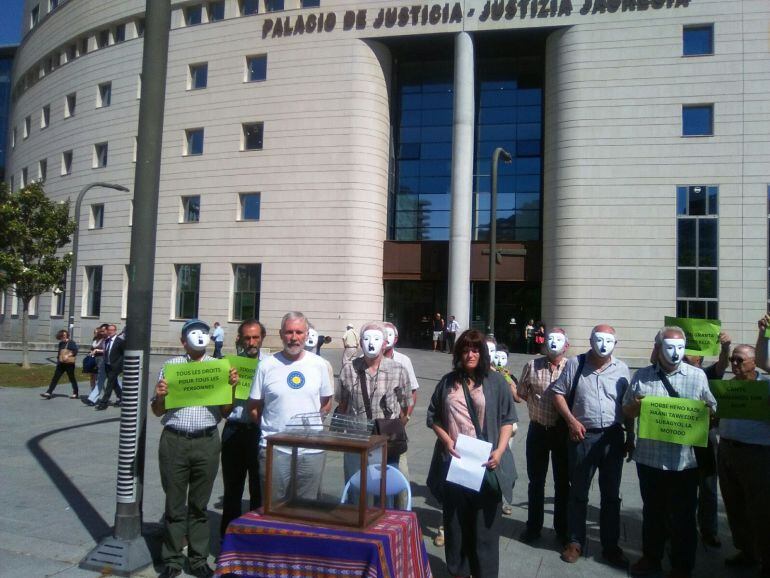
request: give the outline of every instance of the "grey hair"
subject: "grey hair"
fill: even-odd
[[[382,325],[387,328],[388,327],[392,328],[394,332],[396,338],[398,338],[399,333],[397,328],[393,323],[389,322],[383,322]]]
[[[686,336],[684,331],[681,327],[672,325],[673,326],[665,326],[658,331],[655,338],[655,345],[661,345],[663,341],[664,337],[667,333],[679,333],[682,338],[686,340]]]
[[[361,327],[359,335],[359,344],[363,347],[363,343],[364,333],[369,330],[376,330],[381,332],[383,336],[383,339],[385,339],[385,327],[383,322],[375,321],[370,322],[366,323]]]
[[[287,322],[296,320],[300,320],[305,323],[306,328],[306,332],[310,325],[308,319],[304,315],[304,314],[298,311],[290,311],[283,316],[280,327],[281,327],[281,332],[283,332]]]

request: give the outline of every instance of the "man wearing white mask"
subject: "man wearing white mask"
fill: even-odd
[[[301,414],[316,413],[320,415],[328,412],[333,391],[326,364],[320,357],[304,349],[310,324],[301,312],[294,311],[283,315],[279,334],[283,344],[283,350],[259,363],[249,395],[248,409],[254,422],[260,424],[261,432],[259,462],[266,464],[267,437],[285,431],[294,416]],[[322,450],[299,448],[296,463],[296,477],[292,480],[292,457],[291,448],[275,447],[272,457],[272,499],[279,501],[284,499],[291,493],[302,499],[309,500],[317,499],[325,464],[325,454]],[[260,468],[260,481],[263,499],[265,494],[266,468]],[[316,429],[323,427],[319,423]]]
[[[305,341],[304,350],[312,353],[316,353],[325,364],[327,368],[330,383],[334,384],[334,373],[333,368],[330,362],[318,354],[319,335],[315,329],[312,323],[309,325],[307,337]]]
[[[342,367],[340,374],[339,402],[338,413],[363,420],[400,418],[405,425],[409,419],[408,415],[411,402],[411,390],[409,377],[403,365],[383,355],[386,333],[382,323],[371,322],[362,326],[360,344],[363,355]],[[345,461],[345,479],[349,479],[357,469],[357,465]],[[388,463],[397,467],[400,456],[389,456]]]
[[[633,456],[636,463],[643,506],[642,547],[643,556],[629,569],[633,575],[644,575],[660,571],[666,542],[670,540],[671,578],[690,578],[694,566],[697,542],[696,510],[697,504],[698,470],[693,446],[639,438]],[[642,399],[646,396],[663,397],[678,397],[703,401],[714,411],[717,403],[709,389],[707,377],[702,370],[684,363],[685,337],[683,330],[675,325],[662,328],[656,335],[653,352],[654,364],[638,370],[623,398],[623,410],[627,417],[636,418],[640,413]]]
[[[519,396],[527,403],[530,419],[526,442],[527,471],[529,480],[528,491],[528,517],[526,527],[518,538],[522,543],[530,543],[540,538],[544,517],[545,486],[550,456],[554,486],[554,529],[558,537],[565,544],[567,540],[567,503],[569,492],[569,482],[567,452],[567,427],[554,407],[549,386],[558,379],[567,363],[568,340],[565,330],[556,326],[548,332],[545,351],[546,356],[529,361],[523,369],[519,385]]]
[[[608,564],[623,568],[628,567],[628,560],[618,545],[620,534],[620,486],[624,456],[633,448],[633,420],[624,418],[621,404],[630,379],[629,369],[625,363],[615,358],[612,354],[617,342],[614,329],[605,323],[593,327],[590,339],[591,349],[586,353],[570,359],[559,377],[550,387],[554,406],[567,424],[569,435],[567,450],[570,485],[567,516],[568,542],[561,555],[562,560],[569,563],[578,562],[585,545],[588,496],[593,477],[598,468],[601,499],[600,516],[600,537],[602,548],[602,557]]]
[[[219,466],[220,440],[217,425],[222,417],[227,417],[233,408],[232,404],[221,406],[197,406],[166,409],[165,398],[168,393],[168,387],[162,369],[151,402],[152,413],[160,418],[164,427],[159,444],[159,457],[161,484],[166,495],[161,555],[164,565],[160,578],[172,578],[181,574],[184,563],[183,549],[186,538],[190,573],[198,578],[208,578],[214,575],[207,562],[210,549],[210,534],[207,513],[207,506]],[[168,360],[165,364],[180,364],[210,361],[215,359],[205,353],[209,341],[209,325],[195,318],[186,322],[181,329],[181,341],[186,353]],[[230,369],[230,384],[236,386],[238,379],[236,369]]]

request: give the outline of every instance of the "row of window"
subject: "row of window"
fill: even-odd
[[[286,6],[285,0],[239,0],[236,6],[236,13],[227,14],[224,0],[213,0],[206,2],[185,6],[182,10],[182,26],[192,26],[210,22],[215,22],[223,20],[227,17],[231,18],[258,14],[262,12],[271,12],[284,10]],[[320,0],[299,0],[298,7],[303,8],[320,7]],[[295,7],[297,2],[291,2]]]
[[[230,321],[236,322],[259,317],[261,288],[261,264],[232,264]],[[198,318],[201,271],[201,264],[178,264],[174,266],[172,319]],[[84,266],[81,317],[99,318],[101,314],[103,281],[103,265]],[[67,300],[65,278],[61,286],[52,290],[51,309],[51,318],[63,317]],[[123,269],[123,282],[121,308],[121,317],[126,318],[128,287],[128,265]],[[20,314],[19,301],[12,286],[10,292],[10,315],[15,316]],[[28,311],[30,316],[38,315],[38,299],[34,298],[29,305]],[[6,315],[6,292],[0,292],[0,315]]]
[[[250,55],[246,56],[244,62],[245,64],[244,69],[243,82],[258,82],[265,81],[267,77],[267,54],[261,54],[259,55]],[[208,85],[208,62],[200,62],[188,65],[187,84],[187,90],[205,89]]]

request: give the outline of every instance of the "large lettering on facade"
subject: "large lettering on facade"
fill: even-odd
[[[437,4],[423,4],[401,5],[373,10],[364,9],[348,10],[339,13],[331,12],[322,12],[264,19],[262,37],[278,38],[298,35],[328,33],[340,27],[343,31],[374,29],[386,29],[433,26],[443,24],[458,24],[477,17],[480,22],[520,19],[541,19],[566,17],[576,15],[581,16],[621,12],[643,12],[649,10],[671,9],[689,6],[690,0],[573,0],[504,0],[487,0],[477,15],[475,8],[469,8],[464,15],[461,2]]]

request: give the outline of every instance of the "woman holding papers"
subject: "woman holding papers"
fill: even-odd
[[[490,371],[490,359],[484,336],[479,330],[467,330],[457,339],[453,355],[454,370],[441,379],[433,393],[427,415],[427,426],[433,429],[437,438],[427,483],[432,492],[443,505],[443,523],[445,531],[445,558],[451,576],[490,578],[498,577],[502,492],[509,501],[516,474],[512,455],[508,447],[513,425],[518,420],[510,389],[501,375]],[[485,461],[479,460],[477,466],[484,469],[480,486],[473,487],[472,449],[480,447],[479,442],[489,442],[489,454]],[[452,476],[458,483],[446,480],[453,459]],[[453,475],[460,470],[470,471],[470,475]]]

